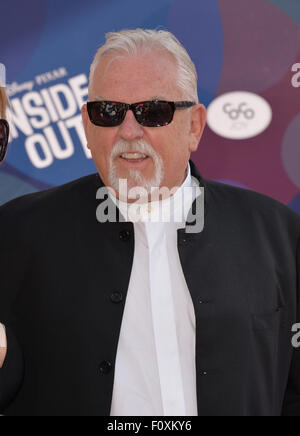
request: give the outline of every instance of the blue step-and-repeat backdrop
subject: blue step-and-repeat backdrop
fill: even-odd
[[[192,157],[204,177],[247,188],[269,195],[300,212],[300,0],[115,0],[13,0],[2,0],[1,5],[1,29],[0,62],[6,66],[7,89],[10,99],[9,119],[11,127],[11,138],[6,162],[0,169],[0,204],[23,194],[59,185],[97,171],[87,149],[79,110],[87,98],[89,66],[97,49],[104,41],[105,32],[127,28],[160,28],[172,31],[187,48],[198,69],[200,99],[208,109],[208,125],[198,150]]]

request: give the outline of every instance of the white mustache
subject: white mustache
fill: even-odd
[[[121,154],[129,152],[138,152],[146,155],[153,158],[153,160],[156,156],[156,154],[150,144],[143,140],[138,140],[131,143],[128,142],[124,140],[120,140],[115,144],[111,153],[111,158],[114,159],[120,156]]]

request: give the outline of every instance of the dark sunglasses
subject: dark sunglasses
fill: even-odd
[[[9,135],[9,126],[6,120],[0,119],[0,161],[1,163],[4,159],[6,154],[8,141]]]
[[[186,101],[171,102],[154,100],[156,101],[147,101],[129,104],[111,101],[94,101],[86,103],[89,116],[91,122],[97,126],[106,127],[113,127],[121,125],[124,120],[128,110],[132,110],[137,121],[140,124],[147,127],[158,127],[165,126],[171,123],[173,119],[175,110],[180,109],[188,108],[195,105],[197,103]]]

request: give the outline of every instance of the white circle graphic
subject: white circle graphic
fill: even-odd
[[[207,122],[212,131],[221,136],[230,139],[246,139],[254,137],[263,132],[270,125],[272,118],[272,109],[268,102],[263,98],[256,94],[244,91],[236,91],[224,94],[216,98],[209,106],[207,112]]]

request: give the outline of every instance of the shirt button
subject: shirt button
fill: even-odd
[[[111,294],[110,298],[113,303],[118,303],[122,302],[123,298],[123,294],[120,292],[115,292]]]
[[[128,241],[130,239],[131,233],[129,230],[122,230],[119,235],[120,239],[120,240],[124,241]]]
[[[112,366],[111,362],[108,361],[104,361],[100,364],[99,369],[101,374],[104,375],[108,375],[112,368]]]

